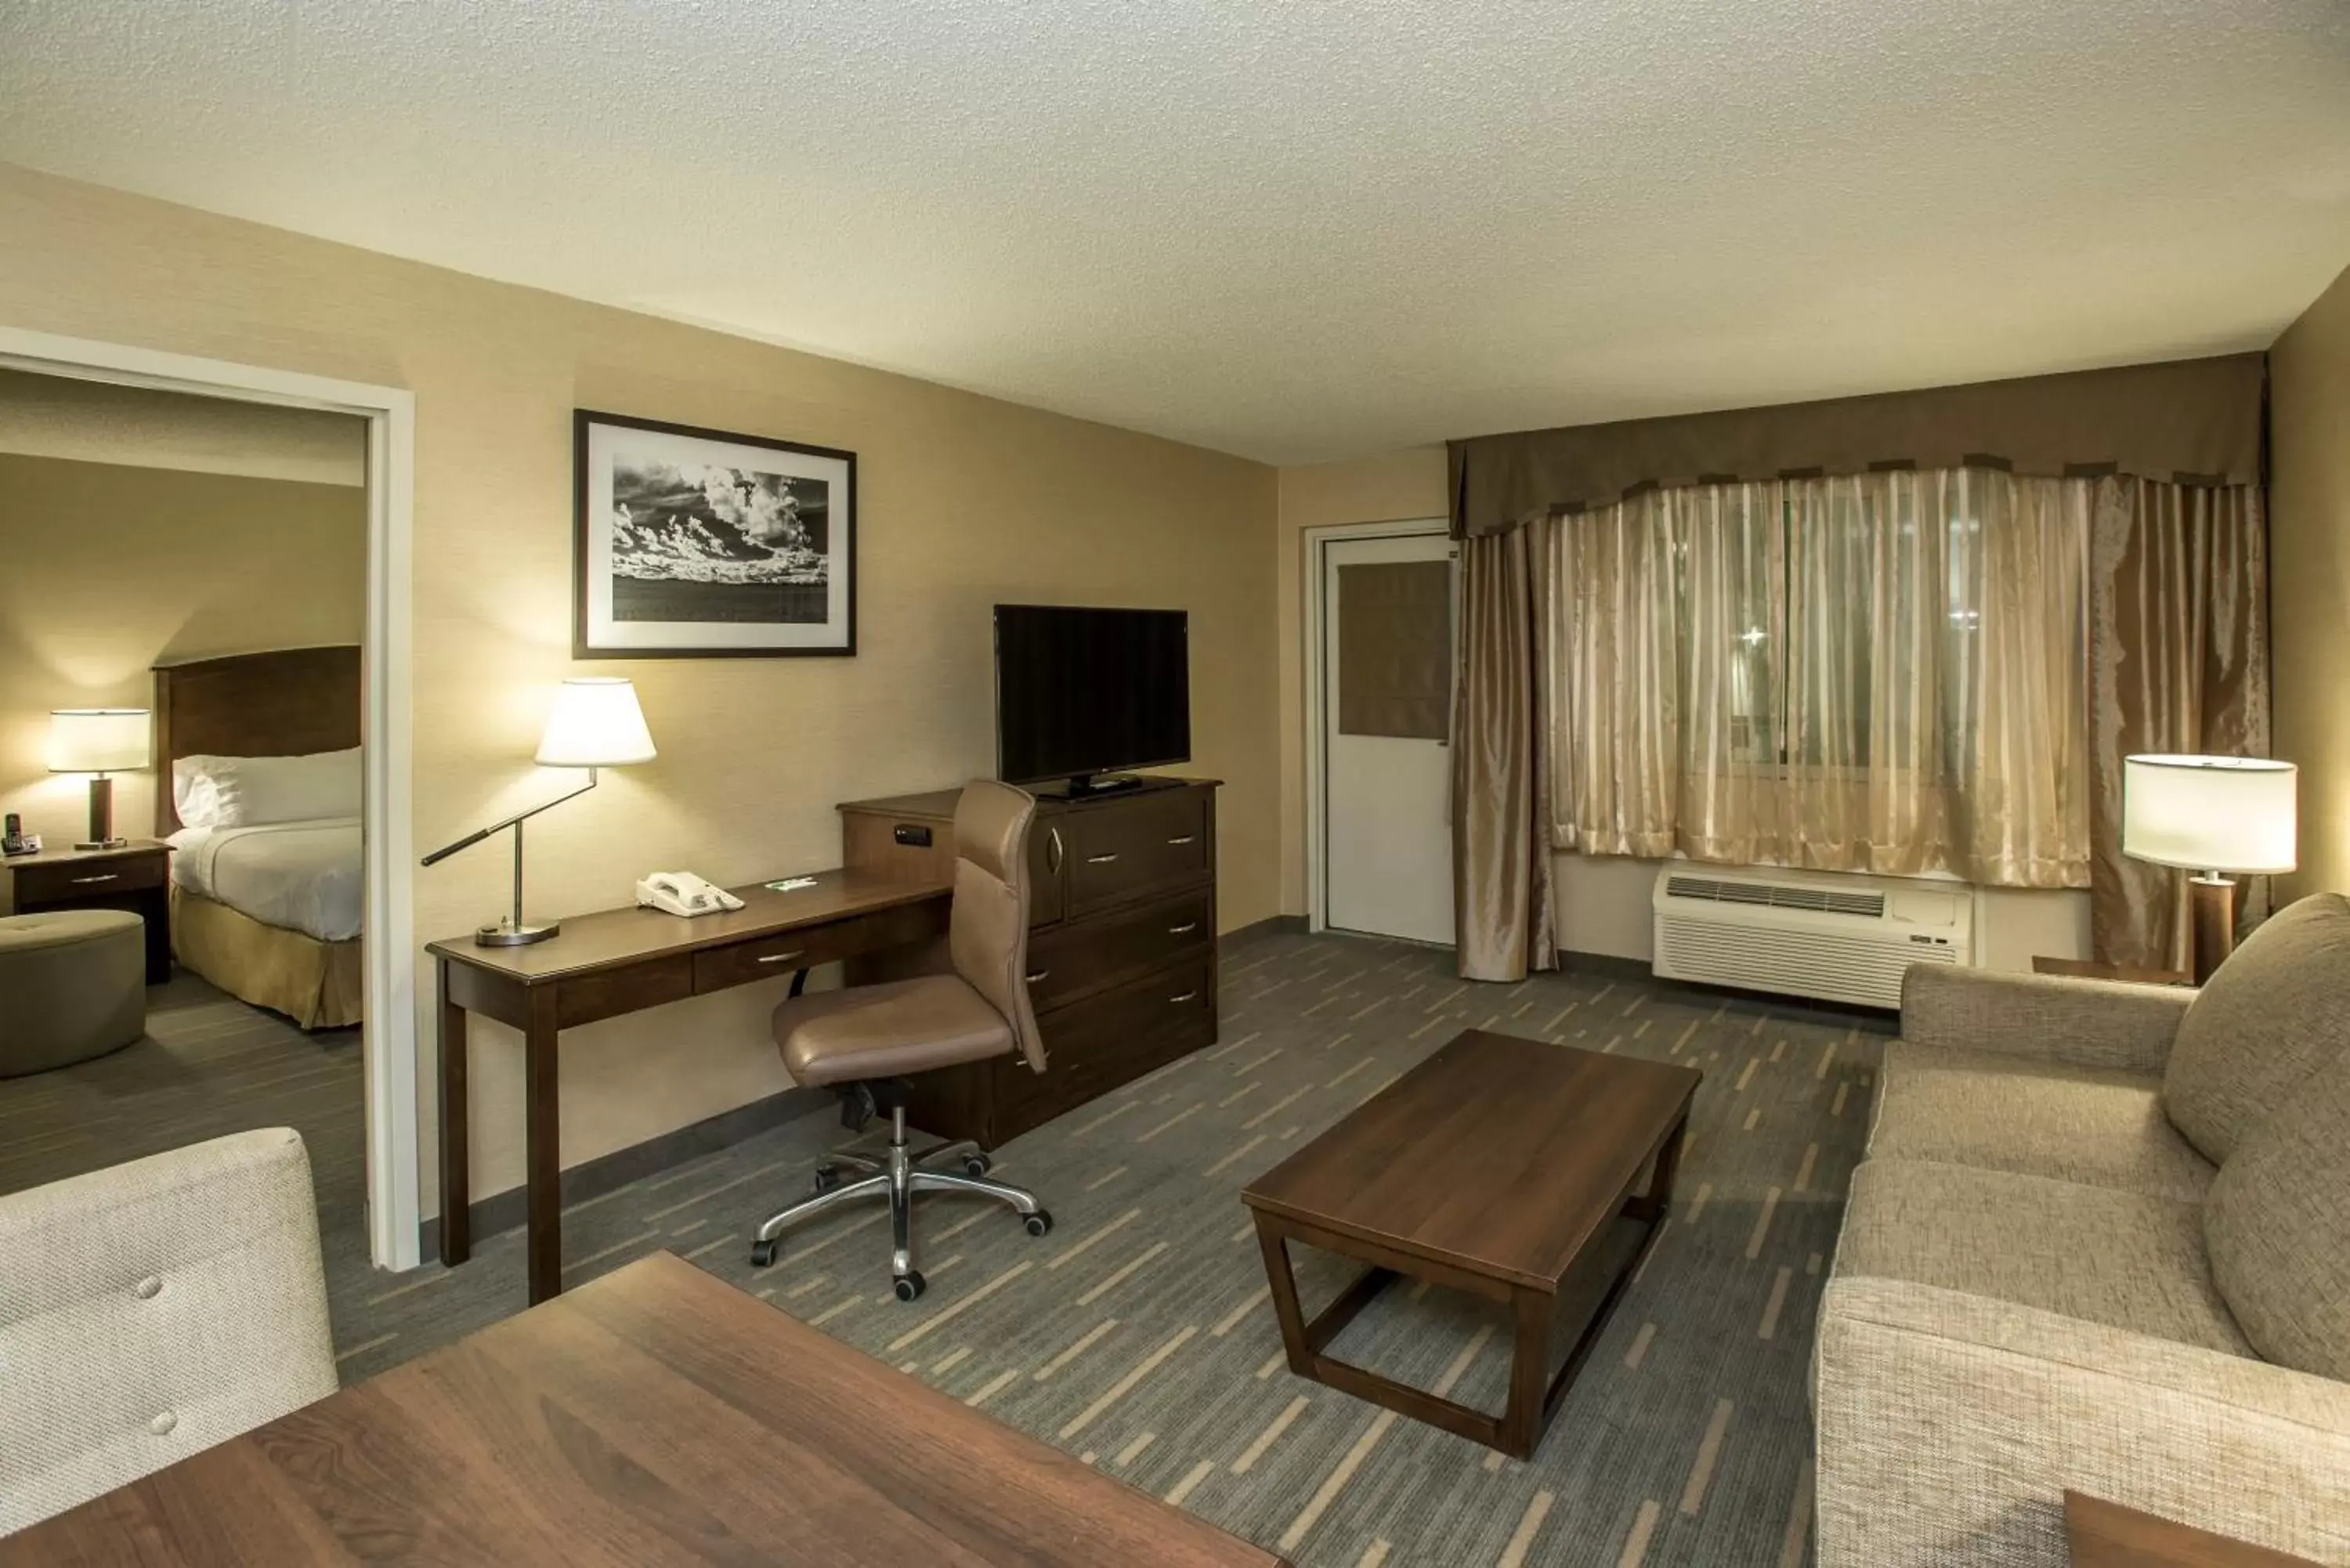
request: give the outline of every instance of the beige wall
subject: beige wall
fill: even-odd
[[[2280,897],[2350,888],[2350,695],[2343,678],[2345,636],[2350,634],[2350,271],[2346,271],[2281,337],[2271,352],[2272,482],[2272,608],[2275,752],[2300,766],[2299,872],[2280,881]]]
[[[366,483],[367,425],[353,416],[140,388],[41,373],[0,369],[0,452],[355,487]]]
[[[1289,914],[1307,912],[1305,697],[1305,529],[1324,525],[1448,516],[1446,453],[1440,447],[1416,449],[1354,462],[1283,468],[1279,478],[1282,824],[1282,909]],[[1651,899],[1659,862],[1565,852],[1555,857],[1555,871],[1560,890],[1561,945],[1570,950],[1648,961],[1653,956]],[[2086,893],[1991,889],[1979,902],[1980,961],[1991,968],[2028,971],[2033,956],[2086,957],[2088,903]]]
[[[989,607],[1003,598],[1182,607],[1192,612],[1194,772],[1221,777],[1222,923],[1228,929],[1274,915],[1279,906],[1280,785],[1274,662],[1275,474],[1263,465],[691,327],[441,270],[0,166],[0,323],[407,388],[415,392],[415,840],[427,847],[550,791],[526,763],[554,686],[570,661],[571,410],[583,406],[850,449],[859,453],[858,658],[623,662],[604,668],[636,679],[660,759],[608,774],[603,790],[534,822],[529,843],[533,910],[553,915],[622,903],[646,869],[682,866],[723,883],[838,863],[836,801],[951,784],[993,766]],[[565,1045],[563,1159],[573,1164],[785,1086],[764,1023],[776,991],[761,985],[571,1032]],[[474,1071],[475,1190],[485,1195],[521,1179],[521,1095],[515,1037],[484,1022]],[[507,863],[486,848],[415,876],[419,935],[460,933],[499,909]],[[433,1096],[422,1095],[429,1173]],[[746,1213],[780,1194],[745,1192]]]
[[[351,487],[0,453],[0,809],[22,814],[26,827],[60,847],[86,833],[86,779],[45,772],[47,712],[60,707],[151,706],[151,664],[265,649],[359,641],[365,628],[366,515],[364,492]],[[117,831],[132,836],[151,831],[154,772],[120,774],[114,788]]]

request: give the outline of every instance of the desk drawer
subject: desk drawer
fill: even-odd
[[[1040,1014],[1203,950],[1213,941],[1213,892],[1204,888],[1173,898],[1115,911],[1035,934],[1028,946],[1028,982],[1032,1005]]]
[[[934,900],[700,950],[691,955],[692,992],[699,994],[776,977],[829,961],[929,940],[946,929],[946,902]]]
[[[160,854],[140,854],[41,866],[25,866],[15,868],[16,898],[19,908],[34,904],[71,903],[99,898],[125,892],[160,888],[165,881],[166,857]]]
[[[1204,791],[1181,788],[1066,815],[1059,823],[1066,848],[1067,913],[1073,916],[1134,898],[1163,887],[1205,877],[1210,871],[1209,794]]]

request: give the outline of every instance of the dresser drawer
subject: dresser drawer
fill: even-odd
[[[24,865],[14,869],[16,899],[20,909],[29,905],[80,902],[126,892],[160,888],[166,882],[166,855],[148,853],[42,865]]]
[[[697,950],[691,957],[692,992],[698,994],[777,977],[826,962],[930,940],[945,929],[943,905],[924,902],[800,931],[786,931],[752,940]]]
[[[1066,912],[1072,917],[1144,896],[1157,888],[1205,877],[1210,870],[1210,796],[1203,790],[1178,789],[1067,814],[1059,822],[1066,848]]]
[[[1041,932],[1032,938],[1026,953],[1031,1004],[1040,1014],[1207,950],[1213,941],[1213,890],[1202,888],[1156,902],[1125,908]]]
[[[1011,1137],[1096,1097],[1214,1040],[1216,1015],[1211,959],[1204,953],[1181,964],[1155,972],[1059,1010],[1039,1020],[1048,1061],[1045,1074],[1033,1074],[1013,1057],[995,1060],[999,1139]]]

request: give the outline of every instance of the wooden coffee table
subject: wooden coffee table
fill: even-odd
[[[2073,1568],[2319,1568],[2312,1560],[2246,1543],[2067,1489],[2064,1497],[2069,1561]]]
[[[1665,1216],[1691,1100],[1702,1076],[1698,1070],[1471,1030],[1460,1035],[1243,1191],[1254,1220],[1291,1371],[1521,1458],[1530,1457]],[[1400,1273],[1500,1301],[1513,1314],[1514,1351],[1507,1407],[1499,1417],[1330,1356],[1324,1347]],[[1547,1370],[1561,1285],[1598,1257],[1619,1215],[1647,1224],[1639,1244],[1616,1271],[1555,1378]],[[1287,1246],[1292,1240],[1364,1262],[1369,1268],[1309,1323],[1302,1315]],[[1644,1170],[1651,1173],[1645,1192],[1633,1192]]]

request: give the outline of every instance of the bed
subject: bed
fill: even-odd
[[[361,722],[360,649],[341,645],[255,653],[157,667],[153,670],[158,761],[156,831],[174,846],[170,890],[174,952],[182,965],[238,1000],[283,1013],[306,1029],[344,1027],[361,1022],[364,981],[360,939],[363,882],[357,780]],[[251,819],[219,805],[235,793],[241,777]],[[260,808],[265,783],[273,809]]]

